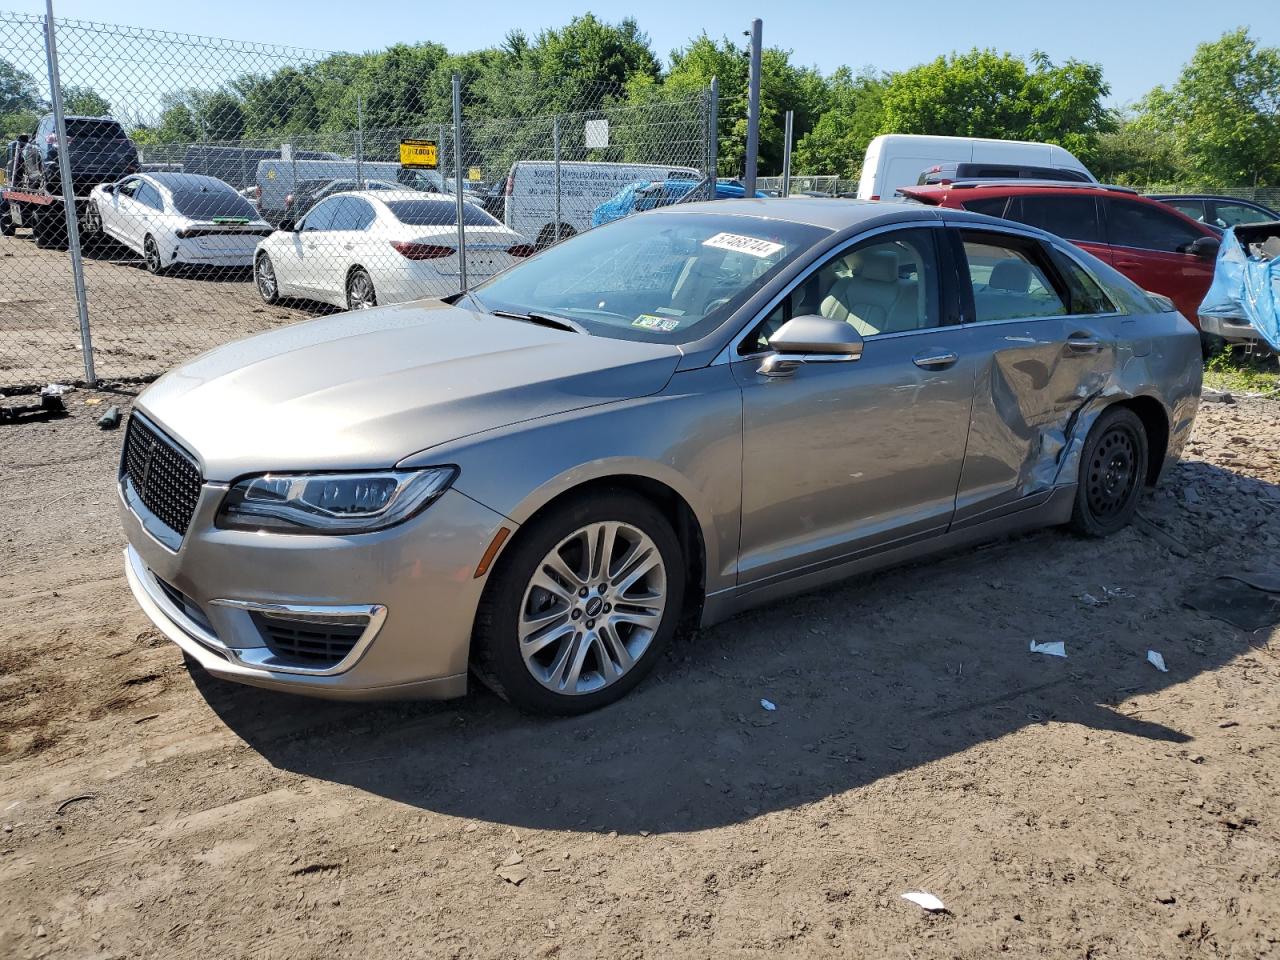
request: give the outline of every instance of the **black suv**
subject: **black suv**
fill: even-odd
[[[118,121],[108,117],[66,116],[65,121],[68,157],[73,183],[73,191],[76,196],[86,196],[97,184],[116,181],[127,175],[139,172],[140,164],[136,148]],[[39,152],[44,181],[51,192],[60,193],[59,143],[53,114],[48,114],[39,122],[33,144]]]

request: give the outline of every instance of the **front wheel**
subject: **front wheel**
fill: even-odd
[[[651,503],[625,491],[601,491],[565,505],[529,523],[503,556],[486,589],[477,613],[475,636],[476,669],[486,683],[516,706],[534,713],[568,715],[587,712],[618,700],[638,684],[653,667],[676,630],[684,597],[686,575],[681,545],[665,516]]]
[[[268,305],[273,305],[279,303],[279,286],[272,261],[267,253],[263,252],[256,257],[254,265],[254,276],[257,289],[263,302]]]
[[[1076,532],[1089,537],[1108,537],[1129,524],[1136,512],[1148,461],[1148,443],[1145,429],[1139,417],[1129,408],[1116,407],[1104,412],[1097,420],[1086,441],[1083,451],[1071,525]]]
[[[360,267],[355,267],[348,278],[346,296],[348,310],[356,310],[372,308],[377,305],[376,292],[372,281],[367,271]]]
[[[16,229],[12,219],[8,203],[0,200],[0,236],[14,236]]]

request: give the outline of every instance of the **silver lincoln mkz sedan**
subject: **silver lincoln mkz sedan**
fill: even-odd
[[[1189,323],[1101,262],[1050,235],[993,218],[924,206],[805,198],[694,203],[641,214],[575,237],[459,296],[320,318],[221,347],[168,374],[140,395],[127,430],[119,483],[129,582],[140,604],[160,629],[212,675],[264,687],[347,699],[463,695],[469,669],[523,709],[578,713],[615,700],[643,679],[680,626],[711,625],[745,608],[874,568],[1029,527],[1068,523],[1083,535],[1106,536],[1131,520],[1139,494],[1183,448],[1197,408],[1201,381],[1199,336]]]

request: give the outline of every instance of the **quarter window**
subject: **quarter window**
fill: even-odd
[[[1108,209],[1108,230],[1111,245],[1174,253],[1186,252],[1191,244],[1205,236],[1175,214],[1162,209],[1157,202],[1143,203],[1128,200],[1110,199]]]
[[[1067,283],[1069,298],[1069,312],[1073,315],[1112,313],[1116,311],[1116,307],[1095,280],[1070,256],[1050,246],[1049,252],[1054,264]]]
[[[163,210],[163,201],[159,192],[155,187],[148,183],[140,181],[140,185],[136,191],[135,198],[138,202],[154,210],[159,211]]]
[[[1014,319],[1062,316],[1069,312],[1063,295],[1054,284],[1042,260],[1041,247],[1032,239],[1024,243],[989,235],[963,233],[962,238],[972,286],[976,322],[989,322]]]
[[[997,217],[1005,217],[1005,209],[1009,199],[1004,197],[991,197],[966,201],[963,205],[965,210]]]
[[[939,276],[932,229],[911,229],[877,236],[839,254],[814,270],[740,343],[739,354],[748,355],[767,350],[769,338],[788,320],[800,315],[817,315],[850,323],[864,338],[941,326],[942,322],[939,301]]]

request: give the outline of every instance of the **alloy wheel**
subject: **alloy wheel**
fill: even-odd
[[[367,273],[359,269],[351,278],[348,285],[348,308],[353,310],[366,309],[376,306],[376,296],[372,282]]]
[[[1116,426],[1106,432],[1099,440],[1088,465],[1087,494],[1089,508],[1096,518],[1103,521],[1115,516],[1125,508],[1137,480],[1138,469],[1137,442],[1128,427]]]
[[[662,621],[668,598],[667,571],[658,547],[645,532],[625,522],[601,521],[584,526],[562,540],[540,561],[523,594],[517,627],[520,652],[528,671],[542,686],[560,695],[592,694],[619,681],[644,655]]]
[[[264,254],[257,259],[256,266],[256,282],[261,297],[264,301],[269,303],[273,301],[277,293],[277,283],[270,258]]]
[[[155,242],[152,238],[147,237],[144,243],[144,257],[147,269],[154,274],[160,273],[163,269],[163,265],[159,249]]]

